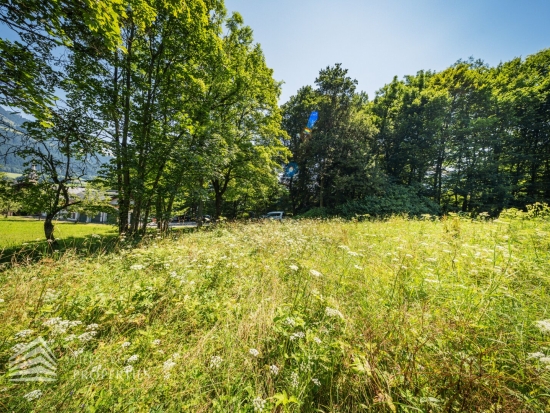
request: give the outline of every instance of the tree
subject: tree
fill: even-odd
[[[0,172],[0,213],[4,214],[6,218],[19,209],[20,209],[21,205],[17,196],[17,193],[14,187],[14,183],[10,180],[4,174]]]
[[[71,194],[71,187],[82,186],[82,180],[87,174],[87,169],[95,154],[99,152],[102,142],[97,134],[98,128],[94,121],[81,110],[75,108],[70,110],[61,109],[53,113],[53,127],[44,127],[40,121],[28,122],[24,124],[26,132],[21,146],[14,148],[14,153],[18,156],[25,159],[28,166],[32,165],[32,174],[27,174],[27,179],[19,185],[20,196],[25,209],[31,212],[40,213],[45,211],[44,231],[46,239],[51,243],[55,244],[53,219],[60,211],[67,211],[76,205],[81,204],[83,200]]]

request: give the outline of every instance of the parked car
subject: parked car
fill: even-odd
[[[284,213],[283,211],[271,211],[273,212],[269,212],[265,215],[261,217],[263,218],[277,220],[283,221]]]

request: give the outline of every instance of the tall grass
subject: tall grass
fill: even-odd
[[[149,238],[137,246],[122,243],[119,253],[107,253],[82,258],[69,251],[55,260],[11,267],[0,274],[0,366],[6,366],[14,346],[40,336],[46,339],[58,359],[58,381],[50,383],[13,384],[4,374],[0,380],[0,410],[19,412],[35,411],[138,412],[208,411],[351,412],[539,412],[548,409],[550,378],[550,346],[545,321],[549,317],[550,224],[547,219],[514,212],[494,221],[470,220],[459,218],[411,220],[396,217],[382,222],[353,222],[313,220],[224,225],[171,239]],[[31,401],[30,391],[41,390],[41,396]]]

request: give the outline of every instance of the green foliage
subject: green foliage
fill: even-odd
[[[422,195],[418,187],[401,185],[388,185],[383,192],[378,195],[369,195],[360,200],[350,201],[344,204],[338,206],[335,210],[337,215],[347,218],[352,218],[356,216],[367,215],[374,217],[387,217],[393,215],[399,215],[403,214],[412,217],[417,217],[424,214],[435,215],[439,215],[441,211],[439,206],[434,202],[428,198]]]

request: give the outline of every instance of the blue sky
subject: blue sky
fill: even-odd
[[[269,66],[274,69],[275,78],[284,82],[280,103],[284,103],[299,87],[313,83],[320,69],[338,62],[349,70],[349,75],[359,81],[358,89],[366,91],[372,99],[376,91],[396,75],[400,78],[407,74],[414,74],[420,69],[440,71],[451,65],[459,59],[466,59],[472,56],[493,66],[516,57],[525,57],[550,46],[550,0],[477,0],[373,0],[225,0],[227,10],[240,12],[246,24],[252,27],[255,40],[261,44]]]

